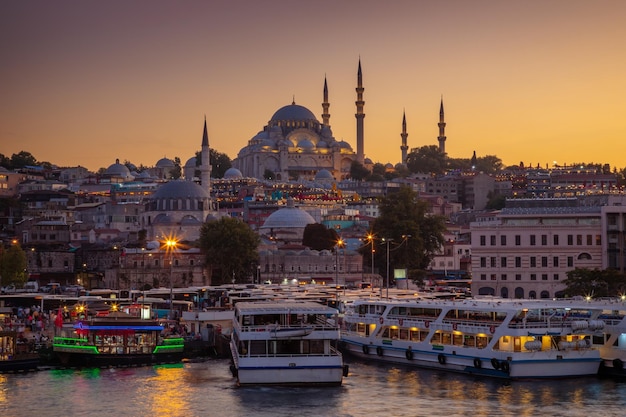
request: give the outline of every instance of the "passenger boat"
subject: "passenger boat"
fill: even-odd
[[[184,342],[182,337],[163,337],[162,333],[165,328],[156,321],[139,319],[122,312],[112,312],[108,316],[79,321],[68,327],[63,327],[61,336],[54,337],[53,344],[53,351],[63,365],[85,367],[96,366],[100,367],[148,365],[158,363],[173,363],[182,361]]]
[[[40,363],[40,355],[36,352],[27,352],[28,345],[18,343],[19,332],[15,331],[0,331],[0,373],[21,372],[37,370]]]
[[[602,334],[601,308],[573,302],[559,302],[547,300],[470,299],[456,300],[413,299],[409,300],[355,300],[343,317],[341,345],[347,352],[361,358],[508,379],[533,378],[556,378],[597,375],[600,364],[600,351],[592,346],[591,336]]]
[[[602,327],[601,332],[595,332],[591,339],[592,347],[597,348],[600,353],[601,361],[599,371],[600,376],[605,376],[622,378],[626,378],[626,301],[623,297],[620,299],[610,299],[585,302],[585,304],[591,305],[595,308],[602,308],[602,313],[598,316],[595,325],[597,328],[600,321]]]
[[[343,377],[347,375],[348,367],[344,366],[342,354],[333,345],[338,342],[340,336],[336,309],[310,301],[271,301],[267,302],[238,302],[235,307],[230,345],[233,360],[231,370],[239,385],[259,384],[292,385],[341,385]]]

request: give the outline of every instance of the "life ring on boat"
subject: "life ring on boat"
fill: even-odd
[[[446,358],[444,354],[439,354],[438,357],[438,361],[441,365],[445,365],[446,363]]]
[[[506,373],[508,374],[510,370],[510,366],[508,361],[502,361],[500,365],[501,370]]]
[[[456,332],[457,328],[457,323],[453,323],[452,327],[454,331],[455,330]]]
[[[381,316],[379,319],[380,324],[383,324],[384,322],[384,318]]]
[[[383,356],[383,348],[379,346],[376,348],[376,352],[378,356]]]
[[[617,370],[623,370],[624,366],[624,364],[622,360],[618,358],[617,358],[613,360],[613,367]]]
[[[410,348],[406,350],[405,355],[406,359],[408,360],[412,360],[413,358],[413,352],[411,348]]]
[[[403,324],[403,320],[404,319],[400,318],[398,320],[399,325],[402,326]]]
[[[480,358],[474,358],[473,363],[475,368],[480,369],[482,366],[482,362]]]
[[[430,322],[429,321],[425,321],[425,327],[428,328],[429,328]]]
[[[492,334],[495,333],[496,327],[492,325],[491,327],[490,325],[490,331]]]
[[[363,345],[362,350],[364,354],[368,355],[369,353],[369,349],[368,345]]]
[[[491,364],[492,366],[495,370],[499,370],[500,368],[500,363],[496,358],[492,358],[491,360]]]

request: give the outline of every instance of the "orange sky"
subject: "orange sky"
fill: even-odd
[[[93,2],[58,0],[50,1],[5,1],[0,3],[0,153],[9,156],[24,149],[40,160],[64,166],[81,165],[93,170],[111,165],[117,158],[152,167],[160,157],[180,157],[183,163],[200,148],[203,121],[206,114],[211,147],[232,157],[266,124],[276,110],[294,100],[321,118],[324,75],[329,83],[331,125],[335,138],[348,141],[356,149],[355,92],[358,61],[361,57],[365,91],[365,154],[375,162],[400,162],[402,110],[406,110],[409,148],[437,144],[439,99],[443,94],[446,116],[446,150],[451,158],[470,158],[474,149],[478,156],[496,155],[507,165],[523,162],[528,165],[581,162],[608,163],[619,168],[626,167],[626,0],[476,1],[363,0],[327,1],[172,1],[150,0]]]

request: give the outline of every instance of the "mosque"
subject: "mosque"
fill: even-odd
[[[323,110],[321,123],[309,109],[293,102],[277,110],[263,129],[250,140],[233,161],[233,166],[241,172],[243,176],[262,179],[268,175],[279,181],[298,180],[314,180],[320,171],[326,177],[328,171],[335,180],[342,180],[349,176],[351,164],[356,161],[366,165],[372,162],[364,158],[364,131],[363,127],[364,115],[363,86],[361,64],[359,59],[357,75],[356,101],[357,147],[356,154],[348,143],[334,137],[330,126],[329,99],[327,81],[324,81],[322,106]]]

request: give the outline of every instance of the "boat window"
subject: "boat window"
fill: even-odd
[[[435,318],[440,315],[442,310],[437,308],[409,307],[407,310],[408,315],[418,317],[428,317]]]
[[[448,345],[452,344],[452,334],[448,332],[444,332],[443,334],[442,332],[442,344],[444,344]]]
[[[465,335],[464,338],[464,346],[469,347],[474,347],[476,346],[476,342],[475,337],[474,335]]]
[[[266,346],[266,342],[263,340],[251,340],[250,343],[250,355],[266,355],[267,351]]]
[[[409,333],[408,329],[404,328],[401,328],[400,331],[400,339],[403,340],[409,340]]]
[[[462,346],[463,344],[463,336],[460,332],[457,332],[453,333],[453,344],[457,346]]]
[[[485,348],[487,345],[489,341],[488,337],[486,336],[482,336],[478,335],[476,338],[476,347],[481,348]]]
[[[310,354],[324,354],[324,341],[322,340],[310,340],[309,343]]]
[[[437,331],[432,337],[430,343],[433,344],[441,344],[442,342],[442,333],[439,331]]]

